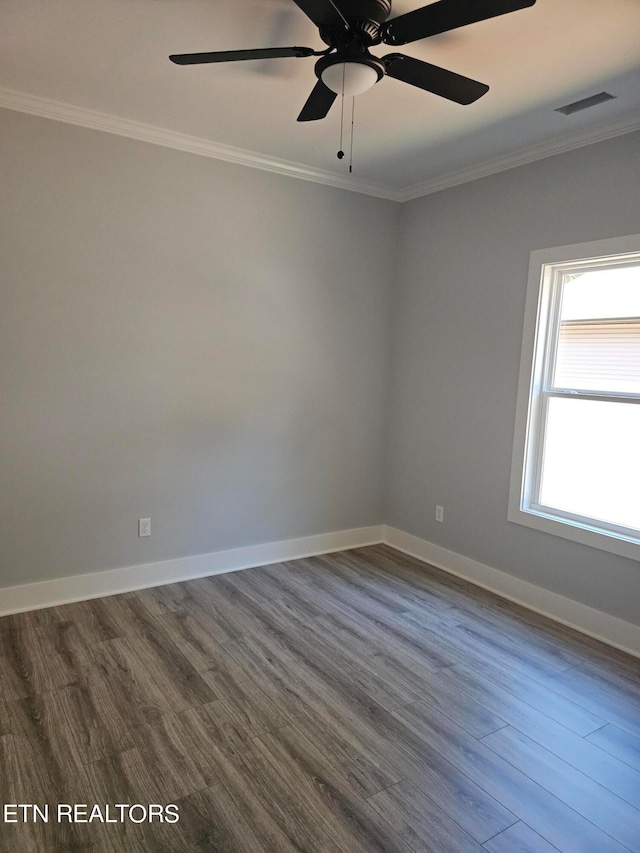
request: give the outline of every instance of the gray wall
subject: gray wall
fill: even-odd
[[[400,205],[0,109],[0,419],[0,586],[384,522],[632,622],[639,622],[640,570],[639,564],[506,522],[515,402],[529,253],[532,249],[640,232],[640,147],[637,133],[575,151]],[[138,517],[152,517],[152,538],[138,540],[136,524]],[[434,523],[435,503],[445,506],[445,524]]]
[[[640,136],[632,134],[521,167],[411,202],[403,206],[400,243],[400,265],[395,306],[392,421],[389,446],[387,512],[388,523],[447,548],[634,623],[640,622],[640,564],[507,522],[507,506],[515,408],[529,253],[536,249],[640,232]],[[434,521],[436,503],[445,506],[444,525]]]
[[[389,299],[400,209],[392,203],[8,111],[0,111],[0,392],[2,396],[0,442],[0,587],[4,586],[382,522],[383,464],[389,362]],[[152,538],[137,539],[137,518],[152,517]]]

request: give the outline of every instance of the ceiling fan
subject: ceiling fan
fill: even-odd
[[[298,117],[298,121],[310,121],[325,118],[338,94],[351,95],[360,94],[388,76],[461,104],[471,104],[489,91],[487,85],[401,53],[391,53],[379,58],[370,53],[369,48],[379,44],[399,46],[474,23],[533,6],[537,0],[441,0],[403,15],[387,20],[391,12],[391,0],[292,0],[318,27],[320,37],[329,47],[321,52],[302,46],[170,55],[171,62],[182,65],[276,58],[320,56],[314,68],[318,81]]]

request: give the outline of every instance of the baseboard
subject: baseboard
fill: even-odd
[[[395,549],[486,589],[576,630],[640,658],[640,627],[560,595],[388,525],[376,525],[287,540],[68,577],[0,589],[0,616],[122,593],[172,583],[327,553],[361,547],[382,542]]]
[[[382,539],[382,525],[376,525],[222,551],[62,578],[0,589],[0,616],[106,596],[264,565],[380,543]]]
[[[640,658],[640,627],[513,576],[388,525],[383,525],[383,542],[395,549],[493,592],[507,599],[574,629]]]

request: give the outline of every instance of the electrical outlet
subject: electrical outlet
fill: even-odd
[[[441,506],[437,505],[436,507],[435,516],[435,520],[438,522],[443,522],[444,520],[444,508]]]
[[[151,535],[151,518],[142,518],[138,520],[138,537],[147,537]]]

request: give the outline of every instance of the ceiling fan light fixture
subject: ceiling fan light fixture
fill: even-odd
[[[378,68],[370,64],[357,61],[348,61],[344,62],[338,62],[328,66],[321,73],[322,82],[333,92],[351,97],[362,93],[373,87],[381,78],[381,74]]]
[[[383,57],[372,56],[369,47],[381,44],[402,45],[535,5],[536,0],[432,0],[427,5],[388,20],[393,0],[338,0],[315,0],[293,0],[297,6],[318,29],[321,38],[329,47],[320,51],[298,46],[171,55],[169,60],[179,65],[320,56],[315,66],[317,82],[298,116],[300,122],[315,121],[326,117],[338,94],[352,96],[367,91],[386,75],[399,81],[463,105],[471,104],[486,93],[489,87],[479,82],[404,54],[392,53]]]

